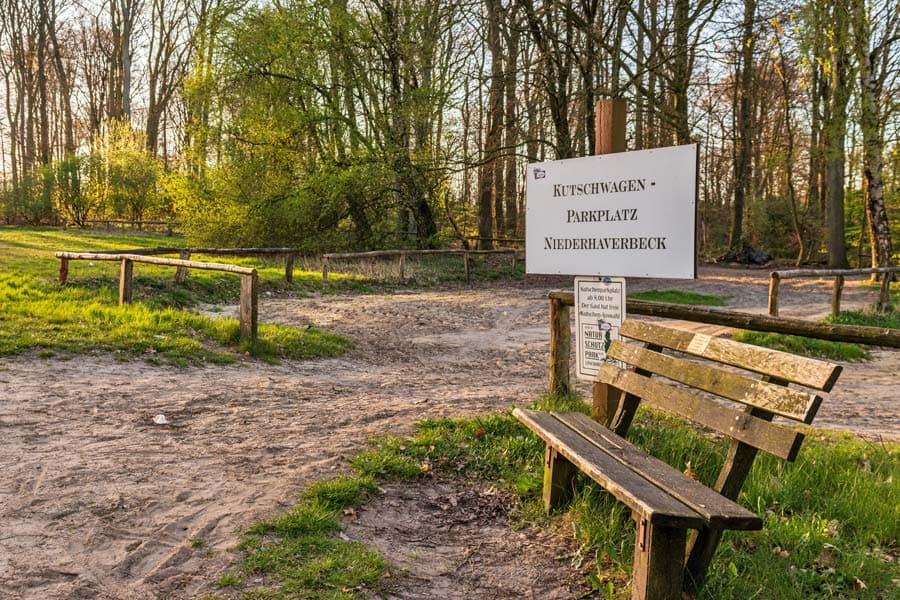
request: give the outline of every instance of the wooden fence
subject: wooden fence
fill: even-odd
[[[803,336],[821,339],[900,348],[900,330],[874,327],[818,323],[800,319],[776,317],[701,307],[626,299],[626,313],[675,319],[726,326],[736,328]],[[574,306],[574,292],[550,292],[550,350],[548,387],[551,392],[564,392],[570,390],[569,365],[571,349],[570,307]]]
[[[69,260],[117,261],[121,263],[119,286],[119,304],[132,303],[133,287],[132,283],[134,263],[142,263],[171,266],[181,269],[198,269],[233,273],[241,276],[240,306],[239,310],[240,336],[243,340],[256,341],[258,334],[258,275],[256,269],[234,265],[166,258],[130,253],[104,253],[56,252],[56,257],[60,259],[60,281],[64,283],[68,275]]]
[[[290,283],[293,279],[293,270],[295,258],[300,254],[299,250],[291,248],[189,248],[167,247],[158,247],[130,250],[119,250],[103,251],[102,254],[113,255],[122,255],[127,254],[145,256],[151,256],[169,254],[178,254],[180,260],[189,262],[192,254],[202,254],[216,256],[283,256],[285,265],[285,280]],[[179,267],[176,271],[175,280],[178,284],[184,282],[188,274],[188,267]],[[63,284],[66,283],[67,272],[61,263],[59,282]]]
[[[405,277],[405,262],[407,256],[433,255],[440,254],[461,255],[463,259],[463,267],[467,283],[471,280],[470,255],[508,254],[512,257],[511,266],[514,273],[518,265],[518,250],[511,248],[483,250],[447,249],[415,250],[383,250],[355,253],[335,253],[323,254],[323,267],[322,272],[323,280],[328,280],[330,268],[330,261],[334,259],[351,259],[385,257],[395,256],[399,258],[399,271],[401,280]]]
[[[774,317],[778,316],[778,304],[781,280],[793,278],[834,277],[831,306],[831,315],[837,315],[840,311],[841,296],[845,281],[845,276],[856,275],[884,274],[882,281],[876,306],[879,311],[890,304],[890,284],[893,273],[900,273],[900,267],[887,267],[883,268],[829,269],[804,269],[773,271],[770,276],[770,283],[768,299],[768,314]]]

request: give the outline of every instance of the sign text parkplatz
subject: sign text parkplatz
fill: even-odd
[[[696,232],[697,144],[528,164],[527,173],[526,248],[526,269],[528,273],[581,275],[611,273],[620,276],[694,278],[696,274],[695,245]]]

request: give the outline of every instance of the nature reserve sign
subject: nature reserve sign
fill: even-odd
[[[608,273],[620,276],[694,278],[696,273],[695,246],[696,230],[697,144],[528,164],[527,169],[526,252],[526,271],[537,274],[589,274]]]
[[[576,376],[580,379],[593,381],[605,359],[612,340],[620,339],[619,330],[625,317],[626,297],[626,280],[620,277],[576,277],[574,284],[574,296],[576,312]]]

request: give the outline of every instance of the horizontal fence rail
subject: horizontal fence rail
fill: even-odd
[[[381,250],[353,253],[328,253],[322,255],[323,263],[322,276],[324,280],[328,280],[330,269],[330,260],[335,259],[351,259],[389,257],[399,257],[399,270],[401,279],[405,278],[405,261],[407,256],[432,255],[461,255],[463,259],[463,267],[467,283],[471,280],[469,255],[509,254],[512,258],[511,266],[514,273],[518,266],[518,250],[513,248],[503,248],[505,249],[482,250],[448,249],[402,250]]]
[[[861,275],[884,274],[882,281],[876,306],[876,310],[882,310],[890,304],[890,284],[893,274],[900,273],[900,267],[878,267],[874,268],[840,269],[801,269],[774,271],[771,273],[768,300],[768,314],[773,317],[778,317],[778,304],[780,292],[780,284],[782,279],[825,277],[834,277],[831,306],[831,315],[836,316],[840,311],[841,298],[846,276]]]
[[[105,251],[100,254],[115,255],[121,255],[128,254],[133,255],[148,256],[170,254],[178,254],[180,260],[189,261],[192,254],[202,254],[214,256],[283,256],[285,264],[285,279],[289,284],[293,279],[293,270],[295,258],[301,253],[297,248],[195,248],[173,247],[157,247],[128,250],[115,250]],[[188,266],[182,266],[177,269],[174,280],[178,283],[183,283],[188,276]],[[60,277],[60,283],[66,283],[66,278],[61,268]]]
[[[749,330],[771,332],[830,340],[900,348],[900,330],[874,327],[819,323],[792,318],[775,317],[732,311],[685,305],[626,299],[626,313],[705,323]],[[555,291],[549,293],[550,309],[550,349],[548,387],[551,392],[564,392],[570,390],[569,363],[571,351],[571,339],[570,310],[574,303],[574,292]]]
[[[119,305],[131,303],[133,295],[133,273],[134,263],[142,263],[176,267],[180,269],[196,269],[231,273],[241,275],[240,306],[239,310],[240,336],[243,340],[256,341],[258,334],[258,274],[256,269],[235,265],[150,256],[137,254],[73,252],[57,252],[55,256],[60,259],[60,282],[66,283],[70,260],[116,261],[121,263],[119,283]]]

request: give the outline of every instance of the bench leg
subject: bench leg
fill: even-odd
[[[568,502],[572,497],[574,481],[578,471],[574,465],[554,448],[548,444],[545,448],[545,453],[543,495],[545,509],[548,513],[553,509]]]
[[[686,534],[686,529],[652,525],[640,515],[634,514],[637,532],[634,555],[632,600],[681,600],[682,596]]]
[[[700,589],[705,579],[707,572],[720,541],[723,532],[719,529],[704,529],[694,533],[690,539],[688,555],[685,568],[686,576],[684,583],[684,590],[695,592]]]

